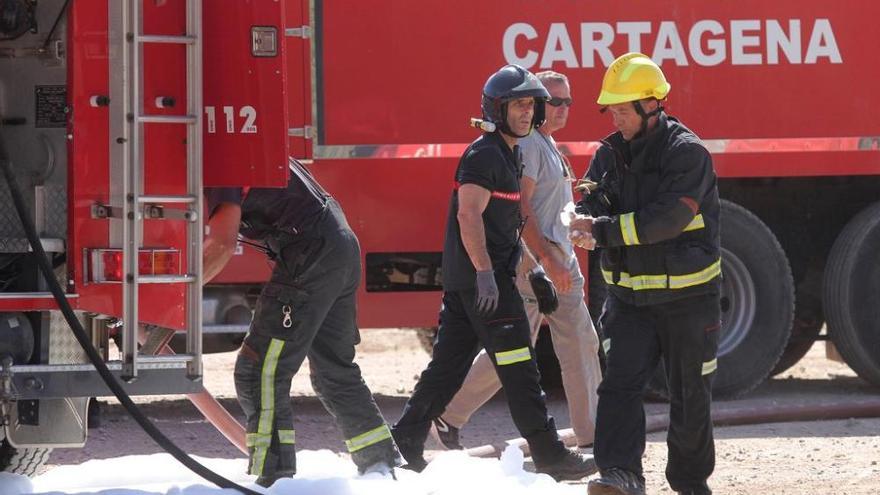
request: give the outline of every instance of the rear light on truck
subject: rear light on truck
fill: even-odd
[[[88,266],[87,281],[91,283],[117,283],[122,282],[123,272],[123,253],[121,249],[93,249],[87,251],[87,260]],[[159,275],[177,275],[181,274],[180,257],[180,251],[176,249],[143,249],[138,252],[138,272],[140,276]]]

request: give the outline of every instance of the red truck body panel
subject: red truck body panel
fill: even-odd
[[[880,103],[871,82],[880,69],[863,55],[878,44],[874,20],[880,13],[880,4],[867,0],[855,0],[842,9],[817,0],[743,1],[732,4],[663,0],[633,8],[629,4],[515,0],[502,3],[435,0],[407,2],[387,1],[353,3],[316,2],[317,102],[318,148],[311,170],[341,202],[366,254],[377,252],[441,252],[452,177],[461,151],[478,133],[467,125],[468,118],[480,116],[480,90],[487,77],[505,63],[520,63],[535,72],[550,69],[565,73],[570,79],[575,102],[566,128],[555,135],[580,175],[585,171],[599,139],[613,131],[609,117],[599,114],[595,100],[606,67],[614,57],[628,51],[643,51],[660,63],[673,87],[666,107],[706,140],[720,178],[739,178],[880,175],[880,153],[877,148],[880,124],[871,111]],[[370,292],[360,287],[359,319],[362,327],[435,326],[440,300],[437,292]],[[240,284],[267,276],[269,266],[254,252],[235,258],[219,280]]]

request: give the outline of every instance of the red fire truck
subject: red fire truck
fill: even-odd
[[[578,173],[584,173],[597,140],[613,130],[594,103],[605,67],[620,53],[642,50],[662,66],[673,88],[666,106],[704,139],[714,158],[724,202],[722,228],[724,288],[724,320],[715,395],[740,395],[795,364],[817,339],[831,339],[847,363],[863,378],[880,385],[880,310],[874,302],[880,294],[880,271],[875,253],[880,247],[880,126],[871,114],[879,102],[870,82],[877,71],[869,54],[879,41],[870,20],[880,12],[877,2],[856,0],[839,9],[817,0],[744,1],[731,4],[665,0],[643,4],[513,0],[506,2],[425,1],[311,2],[310,21],[287,42],[306,37],[313,63],[302,65],[303,85],[289,95],[289,108],[306,112],[305,126],[290,132],[308,140],[293,153],[312,160],[311,169],[343,205],[362,243],[366,273],[359,306],[362,327],[430,327],[436,325],[441,275],[439,265],[443,229],[453,173],[459,154],[477,132],[466,125],[469,116],[479,116],[479,89],[489,74],[505,63],[518,63],[534,71],[551,69],[568,74],[576,102],[567,127],[557,135]],[[242,290],[266,264],[245,247],[217,285],[205,299],[218,302],[215,323],[244,325],[249,319]],[[601,311],[602,281],[592,274],[588,298],[594,317]]]
[[[287,179],[286,156],[300,157],[341,202],[362,243],[366,279],[359,293],[361,327],[430,327],[436,324],[443,225],[458,154],[476,136],[467,119],[479,115],[479,90],[488,75],[507,62],[569,75],[576,102],[568,127],[559,133],[562,147],[582,174],[598,139],[611,130],[593,103],[605,67],[619,53],[642,50],[662,65],[673,87],[667,108],[700,134],[713,154],[725,203],[723,222],[724,322],[716,387],[719,394],[738,395],[797,362],[824,326],[845,360],[865,379],[880,384],[879,271],[876,252],[880,242],[880,125],[871,115],[878,102],[870,49],[878,44],[873,22],[880,5],[868,0],[851,0],[843,10],[818,0],[740,1],[733,5],[684,0],[661,0],[644,5],[522,0],[472,2],[460,0],[329,2],[317,0],[0,0],[0,134],[45,250],[49,252],[67,296],[109,364],[131,394],[189,393],[200,390],[202,344],[228,349],[249,322],[251,298],[270,271],[264,257],[244,245],[224,274],[201,293],[202,186],[282,186]],[[74,343],[40,277],[4,186],[0,186],[0,396],[3,424],[0,458],[8,469],[44,458],[49,447],[83,445],[87,398],[108,393]],[[176,358],[145,352],[155,328],[180,329],[184,341]],[[598,313],[603,291],[600,280],[589,274],[591,311]]]

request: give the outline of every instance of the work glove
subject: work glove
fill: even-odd
[[[476,284],[477,292],[475,306],[478,314],[484,317],[489,317],[494,313],[498,306],[499,292],[494,276],[494,270],[487,270],[476,272]]]
[[[539,311],[543,314],[551,314],[558,308],[559,302],[555,286],[547,276],[543,268],[539,266],[529,272],[529,281],[534,295],[537,301]]]

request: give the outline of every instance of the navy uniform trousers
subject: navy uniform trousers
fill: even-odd
[[[706,481],[714,470],[715,454],[710,410],[712,378],[717,367],[717,349],[720,324],[720,306],[718,294],[703,295],[655,305],[634,306],[609,293],[599,323],[604,339],[602,343],[607,356],[605,374],[598,390],[599,396],[594,454],[600,470],[617,467],[642,475],[642,459],[645,449],[645,415],[643,403],[643,393],[662,356],[670,398],[670,424],[667,436],[668,456],[666,475],[672,489],[678,491],[706,487]]]
[[[553,421],[548,415],[530,337],[530,328],[522,300],[511,276],[496,273],[495,279],[499,289],[499,304],[495,313],[487,318],[477,315],[474,308],[475,290],[451,291],[444,292],[438,333],[431,361],[421,375],[412,396],[407,403],[400,419],[394,426],[394,437],[407,461],[422,458],[424,445],[432,420],[440,416],[462,384],[479,349],[485,346],[504,389],[511,415],[520,434],[528,441],[533,458],[538,462],[550,463],[565,455],[565,448],[558,438]]]
[[[358,241],[346,222],[344,214],[335,201],[331,200],[322,218],[308,231],[298,236],[268,241],[269,246],[276,256],[276,264],[270,280],[260,294],[253,321],[237,358],[234,375],[237,394],[247,420],[247,438],[250,456],[249,473],[268,479],[294,475],[296,470],[293,410],[289,395],[292,378],[308,356],[313,388],[344,434],[346,445],[360,471],[375,463],[399,464],[399,457],[387,426],[354,360],[359,334],[356,324],[356,292],[360,279],[361,267]]]

